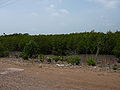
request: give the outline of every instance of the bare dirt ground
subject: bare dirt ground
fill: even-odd
[[[70,67],[65,68],[55,67],[51,65],[52,66],[43,66],[43,67],[36,65],[31,66],[19,65],[12,62],[6,60],[0,59],[0,73],[3,73],[1,74],[0,75],[0,90],[120,90],[120,73],[118,72],[97,72],[88,70],[81,68],[68,68]],[[10,72],[11,68],[14,69],[14,71],[15,72]],[[2,72],[7,72],[5,71],[9,71],[9,73],[4,73]],[[18,67],[18,71],[16,71],[15,70],[17,70]]]

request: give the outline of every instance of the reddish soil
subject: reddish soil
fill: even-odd
[[[120,73],[118,72],[97,72],[88,70],[81,68],[71,68],[69,67],[65,68],[55,67],[51,65],[49,66],[44,66],[42,67],[37,65],[29,66],[22,65],[18,65],[9,61],[0,59],[0,72],[4,72],[6,68],[17,68],[24,69],[24,71],[15,72],[11,72],[7,74],[0,74],[0,90],[120,90]]]

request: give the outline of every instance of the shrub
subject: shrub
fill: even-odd
[[[9,56],[9,52],[8,51],[4,51],[3,56],[4,57],[8,57]]]
[[[81,60],[81,58],[79,57],[70,57],[68,58],[67,59],[67,63],[69,63],[73,65],[79,65]]]
[[[61,61],[61,57],[59,56],[55,57],[52,59],[56,62]]]
[[[32,57],[37,55],[38,51],[38,47],[36,43],[35,42],[31,40],[30,42],[29,40],[29,44],[28,42],[24,48],[23,52],[25,55],[26,57],[28,54],[28,57],[32,58]]]
[[[51,63],[52,62],[52,58],[48,58],[46,59],[48,63]]]
[[[117,62],[120,63],[120,56],[119,59],[118,58]]]
[[[61,59],[59,57],[55,57],[52,59],[56,62],[57,62]]]
[[[29,55],[25,54],[27,53],[23,53],[19,56],[21,57],[25,60],[28,60],[29,59]]]
[[[8,57],[9,56],[9,52],[7,51],[1,52],[0,50],[0,57]]]
[[[120,42],[119,40],[113,50],[113,52],[116,57],[120,57]]]
[[[90,66],[96,66],[96,62],[95,59],[91,58],[90,57],[87,61],[87,64]]]
[[[42,54],[40,54],[39,53],[38,58],[41,62],[44,62],[45,58],[46,57]]]
[[[117,64],[116,66],[115,64],[112,68],[113,70],[117,70],[118,68]]]
[[[53,60],[56,62],[60,61],[64,61],[64,57],[62,56],[56,56],[58,57],[54,57]]]
[[[5,57],[9,56],[9,53],[4,46],[0,44],[0,57]]]
[[[66,58],[64,56],[60,56],[60,61],[63,61],[61,62],[66,61]]]

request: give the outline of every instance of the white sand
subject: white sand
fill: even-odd
[[[24,71],[24,69],[16,68],[8,68],[3,71],[5,72],[0,72],[1,75],[4,75],[9,73],[16,72]]]

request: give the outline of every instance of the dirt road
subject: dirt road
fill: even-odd
[[[16,65],[12,63],[6,61],[0,60],[0,73],[4,72],[9,68],[18,68],[24,70],[22,71],[10,72],[6,74],[0,74],[0,90],[120,90],[120,73],[112,72],[113,73],[103,72],[95,72],[88,70],[86,70],[78,68],[63,68],[55,67],[57,68],[50,66],[51,67],[47,67],[29,66],[30,67],[24,66]]]

